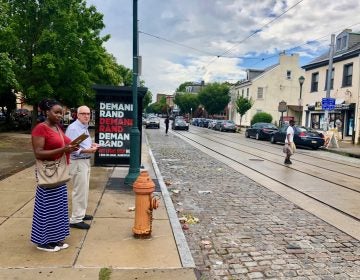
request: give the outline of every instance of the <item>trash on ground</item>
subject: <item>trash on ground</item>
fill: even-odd
[[[167,180],[164,181],[166,182],[164,182],[166,186],[168,186],[172,184],[172,182]]]
[[[200,242],[204,245],[210,245],[211,243],[212,242],[207,240],[203,240]]]
[[[205,190],[203,191],[198,191],[199,194],[210,194],[213,192],[209,190]]]
[[[132,206],[128,208],[128,210],[129,212],[134,211],[135,211],[135,206]]]
[[[194,224],[199,223],[199,219],[195,217],[191,214],[185,214],[187,215],[183,215],[182,218],[179,219],[185,219],[185,223],[192,224]]]
[[[181,191],[179,190],[175,189],[170,191],[174,192],[173,193],[177,194]]]
[[[177,205],[182,206],[184,204],[181,202],[177,202]]]
[[[183,224],[182,227],[183,230],[188,230],[189,228],[190,227],[186,224]]]

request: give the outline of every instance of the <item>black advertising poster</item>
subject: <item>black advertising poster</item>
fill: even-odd
[[[130,140],[131,142],[130,132],[133,125],[133,112],[132,87],[94,86],[96,93],[95,134],[95,142],[99,144],[100,146],[95,156],[95,165],[109,165],[113,166],[122,165],[129,165],[131,152],[130,147]],[[142,99],[146,92],[146,88],[138,88],[138,127],[141,133],[141,125]],[[141,151],[141,146],[139,150]]]

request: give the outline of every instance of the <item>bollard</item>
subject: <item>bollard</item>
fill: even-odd
[[[153,193],[155,189],[155,184],[151,179],[147,171],[141,171],[140,174],[136,180],[133,185],[133,189],[136,195],[135,202],[135,221],[133,229],[134,237],[137,238],[150,238],[152,230],[152,213],[153,209],[157,209],[159,205],[159,201],[157,197],[153,196]]]

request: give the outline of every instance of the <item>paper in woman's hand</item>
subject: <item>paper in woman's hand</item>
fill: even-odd
[[[82,142],[90,136],[84,133],[82,134],[73,140],[71,141],[70,145],[77,146]]]

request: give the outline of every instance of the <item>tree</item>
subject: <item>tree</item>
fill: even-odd
[[[253,105],[253,101],[251,98],[249,99],[245,97],[241,96],[239,96],[236,101],[236,109],[237,111],[240,115],[240,130],[241,132],[241,128],[242,118],[246,113],[252,106]]]
[[[117,84],[121,81],[118,75],[115,59],[107,54],[102,44],[109,39],[109,36],[100,37],[100,32],[104,27],[103,16],[97,12],[94,6],[86,7],[86,0],[49,0],[45,1],[23,0],[7,0],[11,17],[11,36],[13,44],[7,46],[7,50],[16,63],[17,67],[15,71],[22,89],[26,102],[35,105],[45,97],[56,98],[66,105],[73,107],[83,104],[87,104],[93,100],[94,93],[90,87],[95,83]],[[34,106],[34,111],[37,112],[37,106]]]
[[[177,92],[174,99],[174,103],[179,107],[181,112],[184,113],[191,113],[191,111],[195,111],[198,107],[200,104],[197,94],[178,92]]]
[[[272,119],[272,115],[268,113],[264,112],[258,112],[260,113],[256,113],[253,117],[251,121],[251,125],[252,124],[260,122],[271,123],[273,118]]]
[[[152,93],[148,90],[145,95],[143,99],[143,110],[147,110],[146,109],[149,105],[152,100]]]
[[[193,84],[192,82],[185,82],[181,84],[176,90],[176,92],[184,92],[186,91],[186,87]]]
[[[211,83],[213,84],[209,84],[202,89],[198,94],[198,98],[200,102],[205,108],[208,113],[212,115],[215,114],[219,113],[224,110],[225,106],[226,107],[230,100],[229,91],[229,86],[225,84],[215,83]]]

